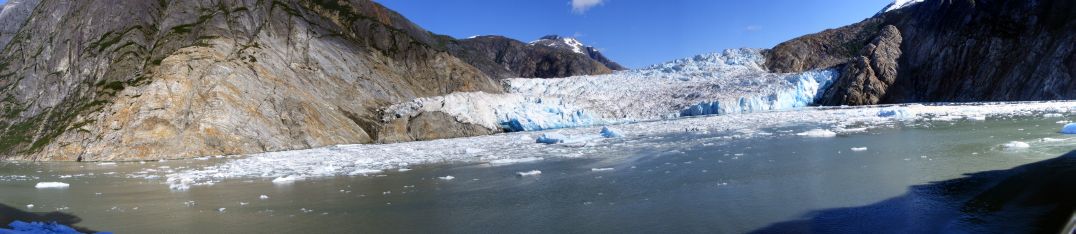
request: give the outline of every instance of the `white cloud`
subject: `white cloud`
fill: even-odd
[[[572,0],[571,3],[573,12],[578,14],[582,14],[586,11],[595,6],[603,4],[603,0]]]
[[[749,32],[756,32],[762,30],[762,27],[757,25],[750,25],[745,27],[744,31]]]

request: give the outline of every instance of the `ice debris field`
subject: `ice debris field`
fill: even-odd
[[[839,74],[834,70],[818,70],[799,73],[769,73],[763,67],[765,58],[759,49],[733,49],[681,59],[636,70],[618,72],[606,75],[582,76],[553,79],[532,79],[520,78],[504,80],[507,93],[497,94],[479,92],[455,93],[444,96],[421,98],[388,107],[382,120],[413,117],[424,112],[443,112],[455,117],[460,122],[480,125],[490,129],[504,129],[510,131],[530,131],[678,118],[679,117],[789,109],[807,106],[815,102]]]
[[[163,170],[149,169],[136,175],[151,179],[163,178],[172,189],[184,190],[194,186],[208,186],[227,179],[263,179],[277,184],[333,176],[356,176],[377,174],[393,170],[403,171],[414,165],[444,163],[477,163],[491,166],[538,161],[553,158],[570,158],[587,157],[601,151],[603,155],[629,155],[614,152],[635,152],[642,149],[671,151],[707,144],[720,144],[731,140],[765,137],[834,137],[866,133],[875,128],[890,128],[903,124],[942,121],[980,121],[988,119],[1018,117],[1057,118],[1058,137],[1042,141],[1070,142],[1074,137],[1061,133],[1070,131],[1074,124],[1066,124],[1076,113],[1076,102],[979,103],[936,105],[922,105],[918,104],[862,107],[813,107],[790,111],[774,111],[689,118],[664,121],[641,122],[603,127],[589,127],[533,132],[518,132],[476,137],[375,145],[343,145],[314,149],[257,154],[225,160],[219,164],[175,170]],[[806,125],[816,129],[799,132],[766,132],[770,128]],[[654,140],[676,134],[699,134],[699,136],[671,142]],[[999,142],[1005,149],[1017,149],[1031,147],[1023,142]],[[539,173],[527,172],[520,176],[533,176]],[[865,151],[866,147],[852,151]]]

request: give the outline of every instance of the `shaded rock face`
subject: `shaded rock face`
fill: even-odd
[[[862,49],[859,56],[854,58],[842,68],[834,88],[828,89],[821,100],[821,105],[867,105],[879,103],[888,89],[896,80],[898,67],[897,60],[901,55],[900,49],[902,38],[897,28],[891,25],[886,25],[877,38],[872,42]]]
[[[830,95],[822,103],[831,105],[955,101],[1003,101],[1069,99],[1076,98],[1076,59],[1072,50],[1076,47],[1076,2],[1065,0],[1017,1],[991,0],[928,0],[921,3],[885,13],[856,24],[802,37],[780,44],[768,53],[769,69],[780,72],[791,72],[845,65],[845,71],[855,74],[842,74],[842,77],[852,77],[852,81],[838,81],[831,92],[844,95]],[[884,37],[889,25],[895,27],[901,36],[900,49],[895,78],[892,82],[873,82],[871,77],[879,77],[876,68],[866,69],[874,60],[862,53],[854,53]]]
[[[149,1],[104,0],[42,0],[36,8],[0,54],[0,144],[0,158],[38,160],[123,160],[173,158],[288,150],[337,144],[374,142],[381,125],[378,107],[419,97],[441,95],[458,91],[502,92],[500,87],[483,72],[445,51],[438,36],[423,30],[393,11],[366,0],[334,1],[293,0],[283,1],[227,0]],[[448,136],[426,134],[416,129],[417,139]],[[0,17],[2,26],[20,20]],[[430,123],[450,127],[457,125]]]
[[[562,38],[554,36],[548,36],[533,43],[526,43],[516,40],[500,36],[481,36],[462,40],[446,43],[449,51],[496,79],[511,78],[553,78],[583,75],[607,74],[615,70],[624,70],[625,68],[606,58],[594,48],[579,44],[574,48],[561,42]]]

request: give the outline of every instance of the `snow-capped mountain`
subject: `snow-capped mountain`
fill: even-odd
[[[441,112],[454,116],[457,121],[478,125],[491,129],[503,129],[509,131],[526,131],[672,118],[687,116],[734,113],[795,108],[812,104],[837,76],[836,70],[821,70],[786,74],[770,73],[763,69],[765,58],[759,49],[735,49],[676,60],[638,70],[624,71],[606,75],[582,76],[553,79],[534,79],[516,78],[503,81],[507,94],[492,94],[479,92],[457,93],[439,97],[421,98],[389,107],[383,120],[388,122],[398,118],[410,118],[424,113]]]
[[[556,48],[568,49],[576,53],[582,54],[586,54],[585,51],[586,46],[582,43],[576,39],[571,37],[563,37],[556,35],[547,35],[537,40],[530,42],[529,45],[538,45],[551,47]]]
[[[574,39],[555,36],[547,36],[534,42],[528,43],[501,36],[490,35],[472,37],[457,41],[450,41],[446,43],[449,51],[454,55],[466,61],[495,79],[514,78],[522,77],[527,78],[555,78],[582,75],[608,74],[616,70],[625,70],[625,68],[607,58],[595,49],[585,45]]]

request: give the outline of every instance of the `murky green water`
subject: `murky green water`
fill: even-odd
[[[171,191],[162,179],[127,178],[129,174],[152,168],[177,171],[192,166],[219,163],[222,159],[100,165],[92,163],[0,163],[0,204],[31,212],[59,211],[81,217],[80,227],[122,233],[189,233],[316,232],[320,233],[443,232],[487,233],[634,232],[674,232],[736,233],[757,230],[779,222],[799,219],[813,211],[868,205],[907,193],[909,186],[957,178],[967,173],[1010,168],[1059,156],[1076,148],[1076,138],[1057,134],[1060,119],[1026,118],[1011,120],[934,122],[923,126],[872,130],[866,133],[828,138],[781,136],[734,140],[671,151],[642,149],[629,155],[592,155],[578,159],[547,160],[502,166],[476,165],[422,165],[405,172],[390,172],[380,176],[335,177],[301,181],[288,185],[275,185],[264,179],[227,180],[212,186],[196,186],[187,191]],[[43,181],[62,181],[72,185],[66,189],[34,189],[35,183]],[[1031,144],[1029,149],[1007,150],[998,146],[1015,139]],[[654,141],[677,141],[697,134],[671,135]],[[521,177],[515,172],[541,170],[542,175]],[[800,132],[813,126],[767,130]],[[1040,138],[1068,139],[1067,141],[1041,142]],[[852,147],[867,147],[866,151],[851,151]],[[437,179],[448,174],[456,178],[451,180]],[[614,168],[606,171],[595,171],[591,168]]]

